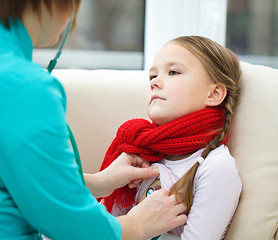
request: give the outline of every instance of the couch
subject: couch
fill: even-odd
[[[239,105],[234,115],[230,132],[228,145],[232,154],[236,159],[239,171],[243,184],[243,189],[238,207],[226,236],[225,240],[269,240],[278,239],[277,229],[278,225],[278,70],[262,66],[240,62],[243,73],[241,83],[242,92]],[[97,172],[107,149],[115,135],[117,129],[123,122],[132,118],[147,118],[144,101],[146,88],[148,84],[148,72],[141,70],[137,71],[103,70],[57,69],[53,73],[63,84],[66,92],[68,101],[67,112],[67,120],[75,136],[80,152],[84,172],[92,173]]]

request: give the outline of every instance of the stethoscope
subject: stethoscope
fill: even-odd
[[[47,70],[50,74],[55,67],[57,63],[57,61],[61,54],[65,43],[68,36],[70,32],[72,25],[74,17],[74,11],[72,11],[70,20],[68,24],[67,30],[61,45],[57,52],[56,56],[50,61],[48,66],[47,69]],[[81,178],[84,184],[85,184],[82,167],[80,156],[77,145],[76,141],[72,132],[68,124],[67,123],[67,127],[70,135],[70,140],[74,153],[77,165],[78,165],[79,172],[81,176]]]

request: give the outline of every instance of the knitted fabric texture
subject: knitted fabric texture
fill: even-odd
[[[115,138],[108,149],[101,167],[100,171],[106,168],[122,153],[133,153],[137,154],[144,159],[152,162],[161,160],[166,154],[169,155],[185,154],[194,152],[204,147],[219,134],[219,132],[223,129],[225,120],[225,109],[218,107],[216,108],[206,108],[172,121],[163,125],[159,126],[144,119],[133,119],[126,122],[120,126]],[[136,193],[136,189],[131,189],[127,186],[117,189],[109,196],[103,198],[103,203],[109,212],[111,212],[113,207],[118,208],[129,208],[134,202],[134,198]],[[227,140],[227,136],[222,142],[224,144]]]

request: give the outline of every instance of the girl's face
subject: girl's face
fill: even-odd
[[[147,111],[151,120],[158,125],[161,125],[188,114],[204,108],[207,106],[209,96],[213,90],[215,85],[210,78],[199,59],[184,47],[176,43],[170,42],[161,49],[157,54],[149,73],[150,79],[150,86],[147,95],[146,104],[147,102]]]

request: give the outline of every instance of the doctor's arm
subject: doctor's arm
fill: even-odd
[[[178,204],[174,196],[168,196],[168,191],[162,190],[154,193],[147,199],[131,209],[127,215],[124,215],[117,218],[122,227],[122,239],[132,239],[137,240],[150,238],[154,236],[168,231],[177,226],[184,224],[187,219],[185,215],[180,213],[184,213],[187,207],[183,204]],[[130,187],[137,187],[143,179],[157,177],[159,173],[158,169],[150,166],[149,162],[142,159],[136,155],[123,153],[106,169],[96,174],[84,174],[86,185],[94,196],[101,197],[110,195],[115,189],[129,184]]]
[[[157,191],[149,198],[130,210],[128,214],[117,218],[122,227],[122,239],[131,239],[136,240],[152,238],[155,235],[159,235],[170,230],[175,227],[184,224],[187,218],[186,218],[185,214],[180,214],[186,211],[186,206],[183,204],[178,204],[174,196],[168,196],[168,191],[163,190]],[[133,154],[122,153],[107,169],[95,174],[84,174],[86,185],[94,196],[99,197],[110,195],[115,189],[129,184],[130,187],[137,187],[143,179],[156,177],[159,175],[158,168],[150,167],[150,163]]]
[[[122,240],[131,240],[148,239],[159,235],[169,231],[174,228],[181,225],[185,224],[187,218],[184,213],[186,209],[185,205],[181,203],[177,203],[174,195],[169,196],[169,192],[165,190],[160,190],[153,192],[150,196],[130,210],[127,215],[124,215],[117,218],[122,226]]]

